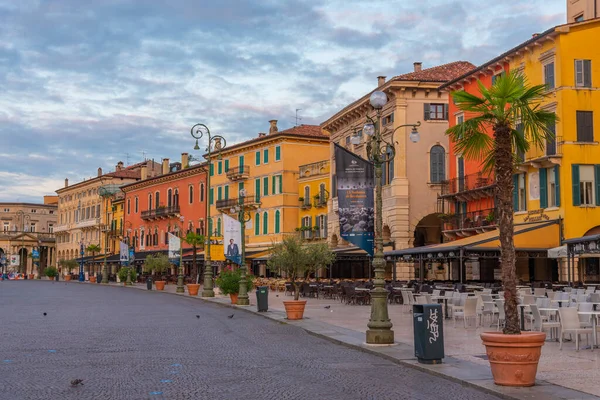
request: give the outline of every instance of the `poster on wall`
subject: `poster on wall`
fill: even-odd
[[[372,256],[374,255],[374,188],[375,184],[373,166],[370,162],[348,151],[335,143],[335,151],[337,186],[339,222],[340,228],[340,236],[345,240],[359,247]]]
[[[241,264],[241,223],[237,220],[227,215],[223,215],[224,231],[224,240],[223,249],[225,258],[239,265]]]
[[[18,255],[10,255],[10,266],[19,266],[20,264],[20,256]]]

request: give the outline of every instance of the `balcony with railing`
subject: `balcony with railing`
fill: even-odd
[[[492,197],[496,183],[494,177],[479,171],[478,173],[472,174],[443,181],[441,187],[441,192],[440,197],[445,198],[454,198],[460,201],[468,201],[491,197]]]
[[[53,227],[53,231],[54,233],[58,233],[62,232],[67,231],[70,229],[71,229],[71,224],[62,224],[60,225],[56,225]]]
[[[227,170],[226,174],[229,180],[234,181],[244,180],[249,178],[250,174],[250,167],[246,165],[242,166],[231,167]]]
[[[564,142],[562,136],[557,136],[552,139],[547,141],[543,155],[534,158],[526,159],[524,155],[519,155],[523,158],[520,159],[520,169],[526,172],[529,165],[535,168],[550,168],[561,164],[563,148],[562,150]]]
[[[100,222],[100,218],[90,218],[92,219],[88,219],[81,221],[77,222],[74,227],[75,228],[77,229],[96,228],[99,226]]]
[[[232,208],[240,205],[240,198],[230,198],[232,199],[216,200],[216,209],[227,212]],[[244,208],[249,209],[258,209],[261,205],[261,201],[260,196],[256,195],[249,195],[243,198],[243,202]]]
[[[455,214],[438,214],[439,218],[443,221],[443,231],[444,235],[450,238],[465,237],[492,230],[496,228],[497,218],[497,210],[492,208],[488,209],[485,209]]]
[[[326,191],[324,192],[314,196],[313,199],[313,206],[316,208],[326,208],[329,197],[329,193]]]
[[[313,177],[317,175],[328,175],[330,172],[330,165],[329,160],[323,160],[325,161],[320,161],[312,163],[299,166],[299,178],[301,179],[307,177]]]
[[[167,218],[178,216],[180,213],[180,208],[177,204],[177,206],[168,206],[170,207],[161,206],[157,207],[159,208],[142,211],[141,216],[142,220],[151,220]]]

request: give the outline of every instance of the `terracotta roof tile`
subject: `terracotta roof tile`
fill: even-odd
[[[440,82],[444,82],[452,80],[459,76],[460,76],[475,68],[475,65],[469,62],[463,61],[458,61],[441,65],[421,70],[422,71],[411,72],[394,77],[392,80],[397,81],[419,81]]]
[[[139,170],[131,171],[133,170],[121,169],[123,170],[111,172],[104,175],[105,176],[109,177],[124,178],[139,179],[141,176],[141,171]]]
[[[226,152],[233,149],[263,141],[269,140],[275,137],[280,137],[286,135],[292,135],[302,137],[313,137],[321,139],[329,139],[328,135],[322,133],[321,127],[317,125],[306,125],[302,124],[285,130],[263,136],[257,137],[231,146],[227,146],[224,150]]]

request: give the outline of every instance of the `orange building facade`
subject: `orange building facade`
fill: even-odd
[[[206,218],[206,173],[203,164],[189,167],[188,156],[185,152],[182,156],[182,162],[170,164],[168,159],[163,160],[163,170],[161,175],[123,186],[121,190],[125,193],[123,235],[136,252],[156,252],[168,250],[168,232],[182,238],[189,230],[204,235]],[[183,250],[192,249],[187,243],[182,242]]]

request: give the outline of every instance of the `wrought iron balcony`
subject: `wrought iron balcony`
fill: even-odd
[[[226,173],[227,177],[232,181],[236,181],[248,179],[250,175],[250,167],[246,165],[242,166],[232,167],[230,167]]]
[[[461,201],[466,201],[475,200],[483,198],[492,197],[496,183],[494,177],[480,172],[478,173],[450,179],[442,182],[440,197],[445,198],[453,197]]]
[[[327,203],[329,198],[329,195],[326,191],[325,193],[314,196],[313,201],[313,205],[316,209],[317,208],[327,207]]]
[[[240,198],[230,198],[232,199],[220,200],[216,200],[216,209],[227,212],[232,208],[240,205]],[[245,208],[250,209],[256,209],[260,207],[261,203],[260,196],[250,195],[243,198],[243,204]]]
[[[159,206],[158,208],[145,211],[142,211],[141,216],[142,220],[148,220],[168,218],[180,215],[180,209],[178,205],[176,206],[169,206],[171,207]]]
[[[465,237],[491,230],[496,228],[497,218],[497,209],[491,208],[462,213],[438,214],[439,218],[443,220],[443,231],[446,236],[451,237]]]

